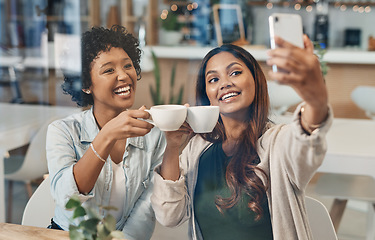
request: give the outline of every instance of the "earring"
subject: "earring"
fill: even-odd
[[[87,94],[91,94],[91,91],[88,89],[82,89],[83,92]]]

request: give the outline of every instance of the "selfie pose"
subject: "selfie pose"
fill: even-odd
[[[140,78],[140,58],[141,52],[138,40],[120,26],[114,26],[110,29],[95,27],[83,34],[82,39],[82,73],[80,77],[65,76],[63,90],[72,96],[72,100],[82,107],[91,106],[88,110],[54,122],[49,126],[47,136],[47,155],[52,195],[56,203],[55,213],[50,228],[68,230],[73,211],[66,210],[65,205],[72,195],[78,195],[84,207],[99,208],[99,206],[115,206],[117,210],[108,212],[117,219],[116,229],[122,230],[125,235],[126,239],[150,239],[155,225],[155,218],[150,201],[153,185],[153,171],[155,166],[160,164],[166,144],[164,136],[162,132],[149,123],[138,118],[150,118],[144,107],[137,110],[129,110],[134,102],[137,82]],[[108,211],[101,209],[100,214],[105,217]]]
[[[304,49],[297,47],[275,36],[278,48],[269,52],[268,66],[275,65],[284,71],[269,73],[270,78],[294,88],[304,101],[296,109],[291,123],[277,125],[268,119],[269,113],[269,99],[266,79],[259,65],[249,52],[240,47],[232,45],[223,45],[212,50],[203,59],[197,80],[196,91],[197,105],[214,105],[220,107],[220,118],[213,132],[192,137],[179,157],[178,149],[184,134],[189,133],[189,128],[186,124],[178,131],[166,132],[167,144],[162,164],[156,168],[154,191],[151,199],[158,222],[166,226],[177,226],[189,219],[189,234],[192,239],[289,239],[312,239],[305,207],[305,188],[324,158],[326,151],[326,143],[325,136],[332,122],[332,113],[328,103],[327,92],[318,59],[313,53],[313,46],[310,40],[304,35]]]

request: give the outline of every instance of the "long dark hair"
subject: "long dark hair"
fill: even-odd
[[[248,68],[251,72],[255,82],[255,96],[253,102],[250,106],[250,113],[248,117],[248,125],[237,141],[235,152],[226,169],[226,181],[231,193],[231,197],[225,198],[218,196],[216,200],[216,206],[221,212],[225,209],[231,208],[240,200],[243,193],[247,194],[250,198],[247,206],[256,213],[256,220],[259,220],[263,214],[263,210],[261,205],[265,198],[266,191],[268,187],[268,177],[266,173],[257,166],[260,161],[257,151],[257,141],[265,130],[268,121],[269,101],[266,78],[259,64],[249,52],[242,48],[231,44],[225,44],[210,51],[203,60],[198,75],[196,87],[196,101],[197,105],[211,105],[206,92],[206,82],[205,75],[207,63],[212,57],[221,52],[228,52],[245,63]],[[211,142],[223,142],[227,137],[225,133],[225,129],[221,118],[220,117],[218,123],[212,133],[204,134],[200,134],[204,139]],[[264,184],[256,172],[265,175],[266,182]]]

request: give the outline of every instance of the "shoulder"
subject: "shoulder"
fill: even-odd
[[[68,116],[62,119],[60,119],[53,121],[50,125],[49,123],[48,131],[59,130],[65,132],[69,132],[74,130],[77,131],[77,129],[82,129],[82,127],[84,119],[88,117],[90,113],[90,110],[86,110],[79,113],[76,113]]]
[[[191,138],[189,143],[193,145],[200,144],[208,144],[209,142],[201,137],[201,135],[197,134],[195,135]]]
[[[190,154],[194,153],[199,154],[207,148],[211,143],[208,141],[204,139],[198,134],[197,134],[191,138],[188,143],[184,149],[184,152],[189,152],[189,154]]]
[[[288,125],[286,124],[275,124],[275,123],[270,121],[270,122],[267,123],[263,133],[259,139],[258,138],[258,142],[262,142],[262,143],[271,141],[273,139],[277,137],[280,133],[281,132],[286,130],[287,128],[288,130]]]

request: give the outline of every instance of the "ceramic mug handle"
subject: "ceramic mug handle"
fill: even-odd
[[[147,122],[155,126],[156,126],[156,125],[153,120],[149,119],[147,119],[139,118],[139,119]],[[151,113],[151,111],[147,109],[143,110],[147,112],[152,116]]]

